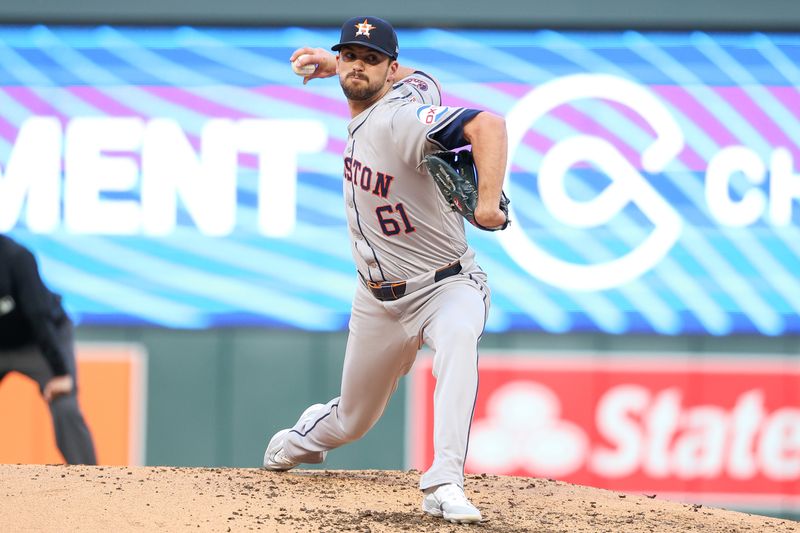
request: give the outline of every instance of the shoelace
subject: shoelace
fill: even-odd
[[[469,506],[473,506],[466,497],[462,490],[458,486],[451,484],[442,486],[436,491],[440,497],[440,500],[455,504]]]

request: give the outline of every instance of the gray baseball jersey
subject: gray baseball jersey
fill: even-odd
[[[421,163],[427,153],[461,147],[469,143],[463,138],[462,125],[480,111],[454,107],[442,107],[437,84],[425,74],[417,72],[394,86],[393,90],[377,103],[354,118],[348,126],[349,136],[344,156],[344,194],[353,254],[357,269],[363,278],[375,282],[409,279],[453,262],[467,251],[463,218],[448,205]]]
[[[344,195],[354,258],[360,279],[353,302],[340,396],[307,409],[286,435],[282,450],[292,462],[321,463],[327,451],[363,436],[379,419],[403,375],[409,371],[421,346],[426,343],[434,352],[433,367],[437,382],[434,398],[434,462],[419,481],[422,489],[450,482],[463,486],[463,471],[478,382],[477,347],[489,309],[490,296],[484,273],[474,261],[474,252],[466,244],[463,218],[447,205],[429,175],[420,164],[425,153],[464,146],[463,125],[480,111],[441,106],[437,84],[425,74],[418,72],[400,82],[378,102],[354,118],[348,126],[349,137],[344,156]],[[402,294],[375,293],[367,283],[400,282]]]

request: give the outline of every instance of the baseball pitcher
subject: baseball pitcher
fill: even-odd
[[[362,437],[380,418],[401,377],[409,371],[421,346],[426,343],[434,352],[434,462],[420,479],[423,512],[454,522],[479,522],[482,516],[463,493],[464,467],[478,383],[478,345],[489,309],[490,295],[486,277],[465,238],[464,219],[485,230],[503,229],[508,223],[507,202],[502,187],[506,164],[507,141],[504,119],[486,111],[442,105],[440,86],[430,75],[398,64],[399,47],[394,29],[385,19],[360,16],[343,23],[340,41],[332,47],[336,56],[320,48],[300,48],[290,56],[295,71],[304,76],[304,82],[337,75],[352,114],[343,159],[343,192],[352,252],[359,282],[353,301],[340,397],[307,408],[293,427],[277,432],[268,443],[263,464],[269,470],[288,470],[302,463],[322,463],[328,451]],[[469,145],[472,150],[454,158],[450,151]]]

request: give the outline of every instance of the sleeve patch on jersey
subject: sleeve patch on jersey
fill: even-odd
[[[449,107],[445,106],[423,105],[418,108],[416,114],[419,121],[424,124],[428,125],[435,124],[440,119],[449,111]]]
[[[422,91],[428,91],[428,84],[423,80],[418,78],[410,77],[404,79],[403,82],[410,84],[416,87]]]

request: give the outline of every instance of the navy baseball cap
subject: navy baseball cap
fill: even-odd
[[[398,58],[399,50],[396,32],[390,23],[377,17],[355,17],[342,24],[340,42],[332,47],[332,51],[338,51],[345,45],[362,45],[378,51],[394,59]]]

